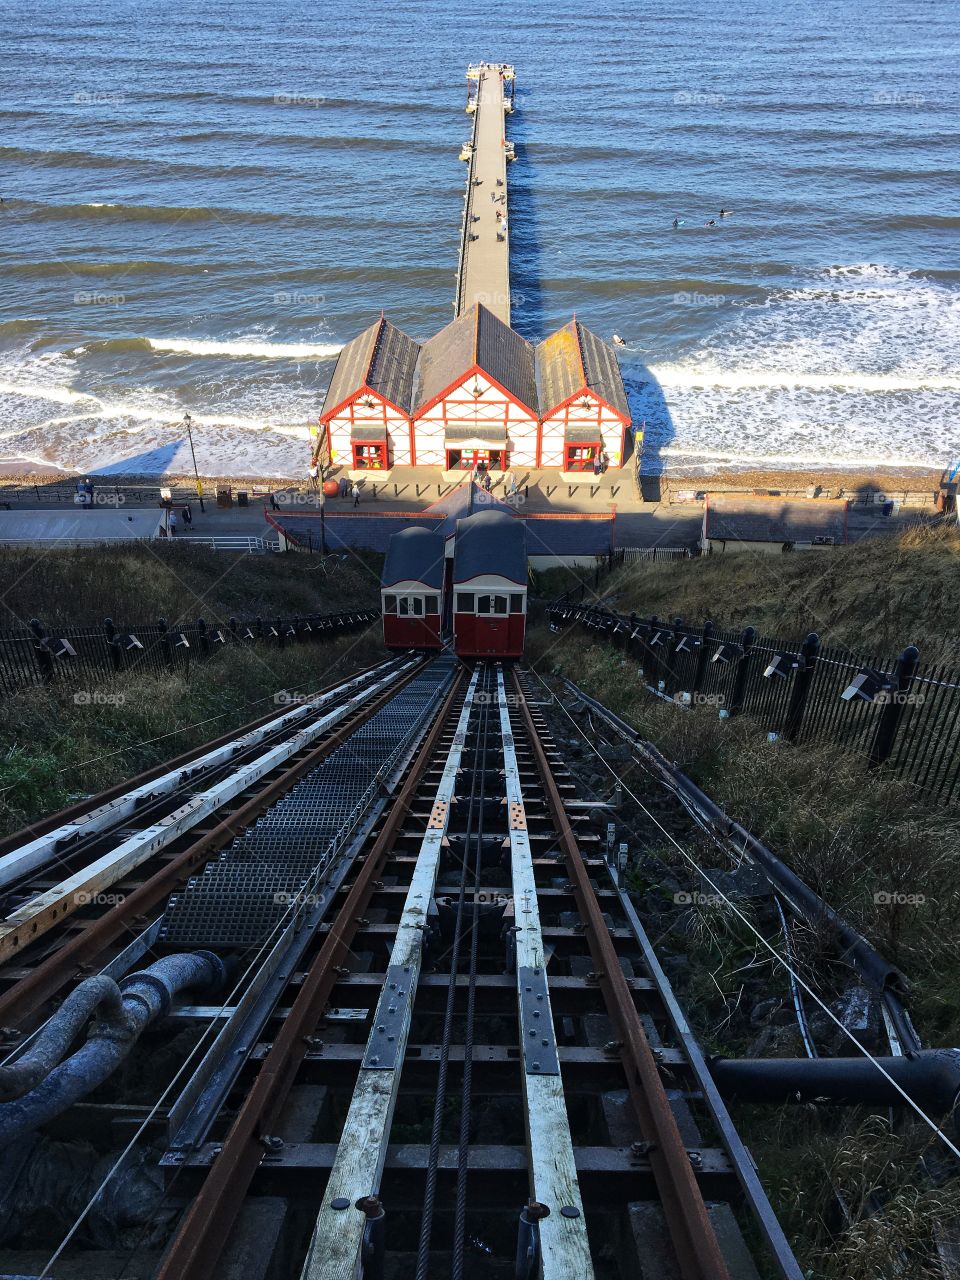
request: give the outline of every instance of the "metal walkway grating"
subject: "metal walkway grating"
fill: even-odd
[[[329,864],[378,797],[381,778],[386,777],[418,735],[449,684],[456,666],[454,658],[440,657],[413,680],[293,788],[168,902],[159,936],[166,943],[190,946],[243,946],[259,944],[280,923],[298,892]]]

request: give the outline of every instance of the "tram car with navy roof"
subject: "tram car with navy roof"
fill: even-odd
[[[467,659],[493,658],[506,659],[519,658],[523,655],[527,597],[527,559],[525,529],[522,520],[501,511],[487,510],[457,521],[453,568],[453,615],[454,649],[459,657]]]
[[[389,650],[437,651],[442,647],[441,624],[443,613],[444,560],[444,539],[440,534],[422,527],[410,527],[393,534],[389,541],[381,582],[381,593],[384,642]]]

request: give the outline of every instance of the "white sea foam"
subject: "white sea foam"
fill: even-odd
[[[632,380],[628,361],[624,361],[635,419],[644,422],[648,458],[658,454],[669,467],[682,457],[761,461],[782,466],[808,466],[852,463],[942,466],[960,447],[955,425],[960,417],[960,293],[955,286],[881,264],[858,264],[815,271],[798,287],[772,291],[763,302],[736,305],[717,313],[712,337],[678,362],[649,366],[655,381]]]
[[[203,356],[223,356],[289,360],[332,359],[341,351],[341,344],[305,344],[265,342],[256,338],[229,340],[191,340],[148,338],[147,342],[152,349],[159,352]]]

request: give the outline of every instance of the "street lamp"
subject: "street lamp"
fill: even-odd
[[[187,431],[193,466],[198,497],[201,512],[205,513],[202,485],[197,468],[192,432],[192,419],[190,413],[185,413],[183,421]]]

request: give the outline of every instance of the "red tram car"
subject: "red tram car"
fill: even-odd
[[[442,601],[444,578],[444,538],[439,534],[422,527],[409,527],[393,535],[389,542],[381,582],[384,642],[387,648],[393,650],[439,650],[441,646]]]
[[[462,658],[518,658],[523,654],[527,592],[527,562],[525,528],[520,519],[499,510],[487,510],[457,521],[453,568],[453,624],[455,653]]]

